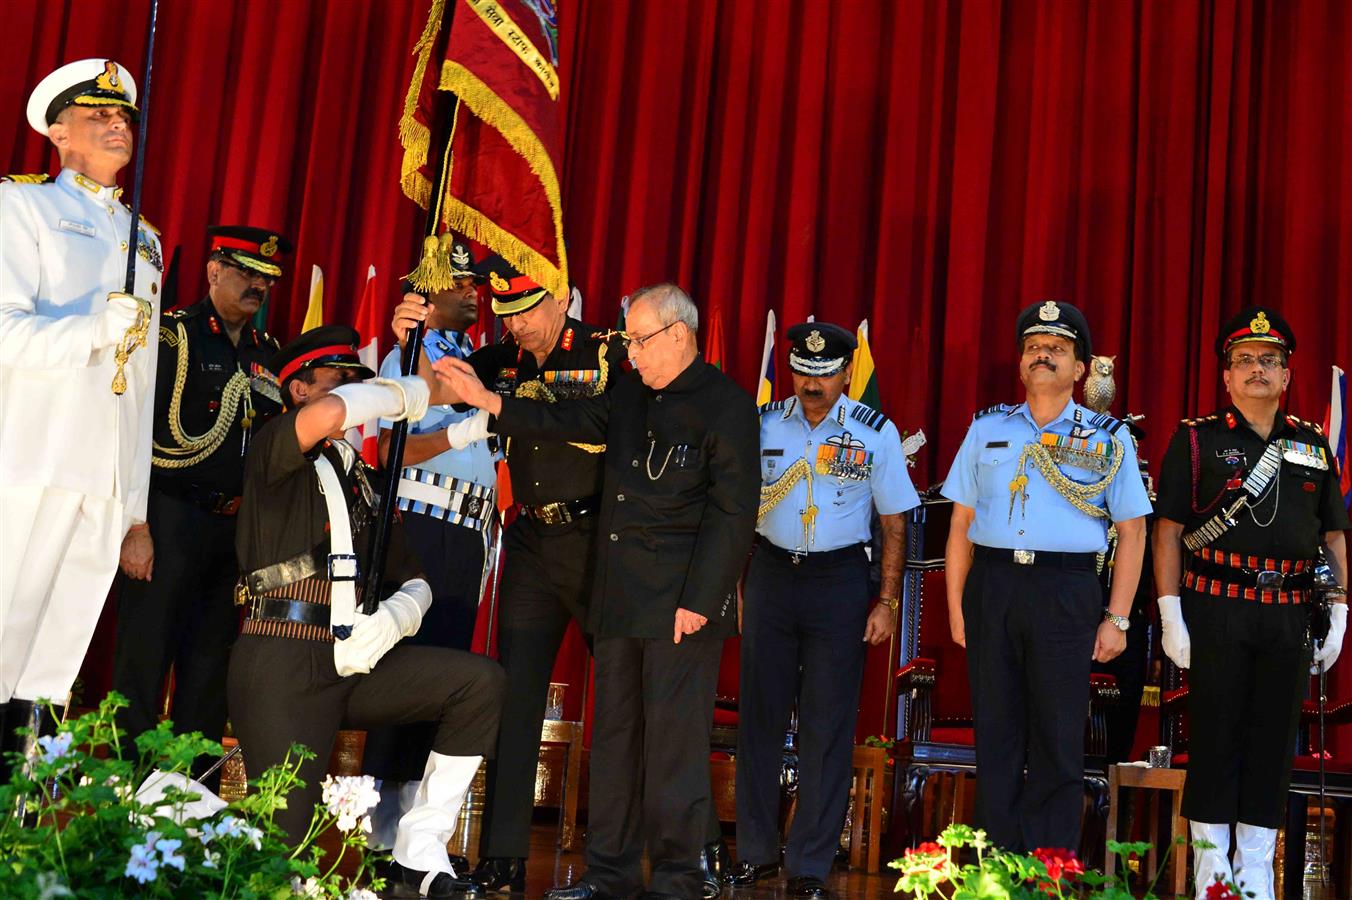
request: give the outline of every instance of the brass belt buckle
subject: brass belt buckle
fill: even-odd
[[[1016,564],[1023,565],[1033,565],[1035,560],[1035,551],[1029,550],[1013,550],[1013,560]]]
[[[1283,573],[1272,570],[1264,570],[1256,573],[1256,587],[1261,590],[1269,590],[1280,591],[1284,583],[1285,577]]]

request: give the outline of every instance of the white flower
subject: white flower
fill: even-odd
[[[356,828],[367,811],[379,803],[380,796],[375,787],[375,779],[370,776],[335,776],[327,775],[322,783],[322,798],[329,812],[337,818],[337,825],[340,830],[346,832]],[[363,827],[369,832],[369,821]]]
[[[371,891],[360,888],[353,888],[348,894],[345,900],[379,900],[378,895]]]
[[[261,829],[250,825],[234,816],[226,815],[218,823],[207,822],[198,837],[205,846],[217,838],[234,837],[242,838],[251,843],[255,850],[261,850],[261,840],[263,833]]]
[[[325,897],[325,892],[322,885],[316,877],[310,877],[303,884],[298,876],[293,876],[291,882],[292,894],[312,898],[321,898]]]
[[[155,842],[155,849],[160,853],[161,864],[184,871],[185,865],[185,858],[180,854],[175,852],[183,845],[180,839],[162,839]]]
[[[37,885],[41,892],[37,900],[54,900],[54,898],[74,897],[75,895],[63,882],[60,875],[55,872],[40,873],[37,880]]]
[[[157,878],[157,872],[159,864],[155,856],[152,843],[133,845],[124,873],[126,877],[133,878],[143,885],[153,881]],[[152,835],[159,836],[152,831]]]
[[[217,868],[220,857],[219,853],[206,849],[204,853],[203,867],[211,869]]]

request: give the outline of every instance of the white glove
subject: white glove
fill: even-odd
[[[133,326],[144,302],[131,295],[119,292],[109,293],[107,304],[103,311],[97,314],[97,321],[94,329],[93,348],[99,350],[116,345],[122,338],[127,330]]]
[[[478,410],[475,414],[449,426],[446,430],[449,443],[451,449],[460,450],[480,440],[486,439],[489,435],[488,425],[489,413],[485,410]]]
[[[368,673],[381,658],[404,637],[414,635],[419,629],[423,615],[431,603],[432,598],[429,584],[424,579],[412,579],[402,585],[401,589],[379,604],[375,613],[369,615],[358,612],[350,635],[344,640],[337,640],[334,644],[335,667],[339,676]]]
[[[418,421],[427,413],[430,397],[430,388],[420,376],[402,376],[394,379],[377,378],[342,385],[332,391],[331,395],[340,397],[345,405],[345,417],[342,429],[346,430],[377,419]]]
[[[1311,670],[1311,674],[1318,674],[1319,664],[1322,662],[1326,671],[1333,666],[1339,656],[1347,625],[1348,607],[1346,603],[1336,602],[1330,604],[1330,628],[1329,633],[1322,646],[1314,655]]]
[[[1158,598],[1162,629],[1162,646],[1165,653],[1178,668],[1185,669],[1190,668],[1190,636],[1181,612],[1181,598],[1176,595],[1166,595]]]

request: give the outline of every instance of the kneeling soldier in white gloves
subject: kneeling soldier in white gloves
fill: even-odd
[[[502,704],[503,672],[492,659],[434,646],[394,646],[418,630],[432,593],[396,522],[389,550],[384,596],[374,614],[359,613],[361,579],[374,512],[373,495],[358,455],[341,437],[350,426],[374,419],[419,419],[429,406],[429,383],[420,378],[377,379],[357,358],[355,330],[329,325],[308,332],[282,349],[273,360],[288,410],[258,432],[248,460],[236,541],[249,615],[231,658],[228,692],[231,719],[251,773],[282,762],[292,742],[308,746],[317,756],[300,767],[306,785],[275,818],[295,840],[306,832],[337,730],[426,721],[438,726],[414,806],[400,819],[394,849],[392,896],[477,897],[480,889],[454,872],[446,851],[466,792],[482,758],[493,752]]]
[[[1212,849],[1194,847],[1197,898],[1218,878],[1237,883],[1246,896],[1267,900],[1273,897],[1273,858],[1277,833],[1285,812],[1297,727],[1310,673],[1334,665],[1348,619],[1346,602],[1333,603],[1330,632],[1312,656],[1308,639],[1315,559],[1322,546],[1337,582],[1347,585],[1345,532],[1350,527],[1329,445],[1318,427],[1287,414],[1280,401],[1290,381],[1288,362],[1296,338],[1276,310],[1258,307],[1243,311],[1223,328],[1215,344],[1232,404],[1209,417],[1185,420],[1173,437],[1160,471],[1154,556],[1164,651],[1189,674],[1190,756],[1182,807],[1194,840],[1214,845]],[[1235,857],[1231,867],[1230,825],[1235,824]]]

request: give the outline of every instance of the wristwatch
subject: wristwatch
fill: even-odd
[[[1105,610],[1104,615],[1104,620],[1110,622],[1122,632],[1126,632],[1130,626],[1130,620],[1126,617],[1114,614],[1109,611]]]
[[[893,611],[896,611],[899,607],[899,598],[895,597],[890,598],[884,597],[879,597],[878,600],[879,603],[886,606]]]

